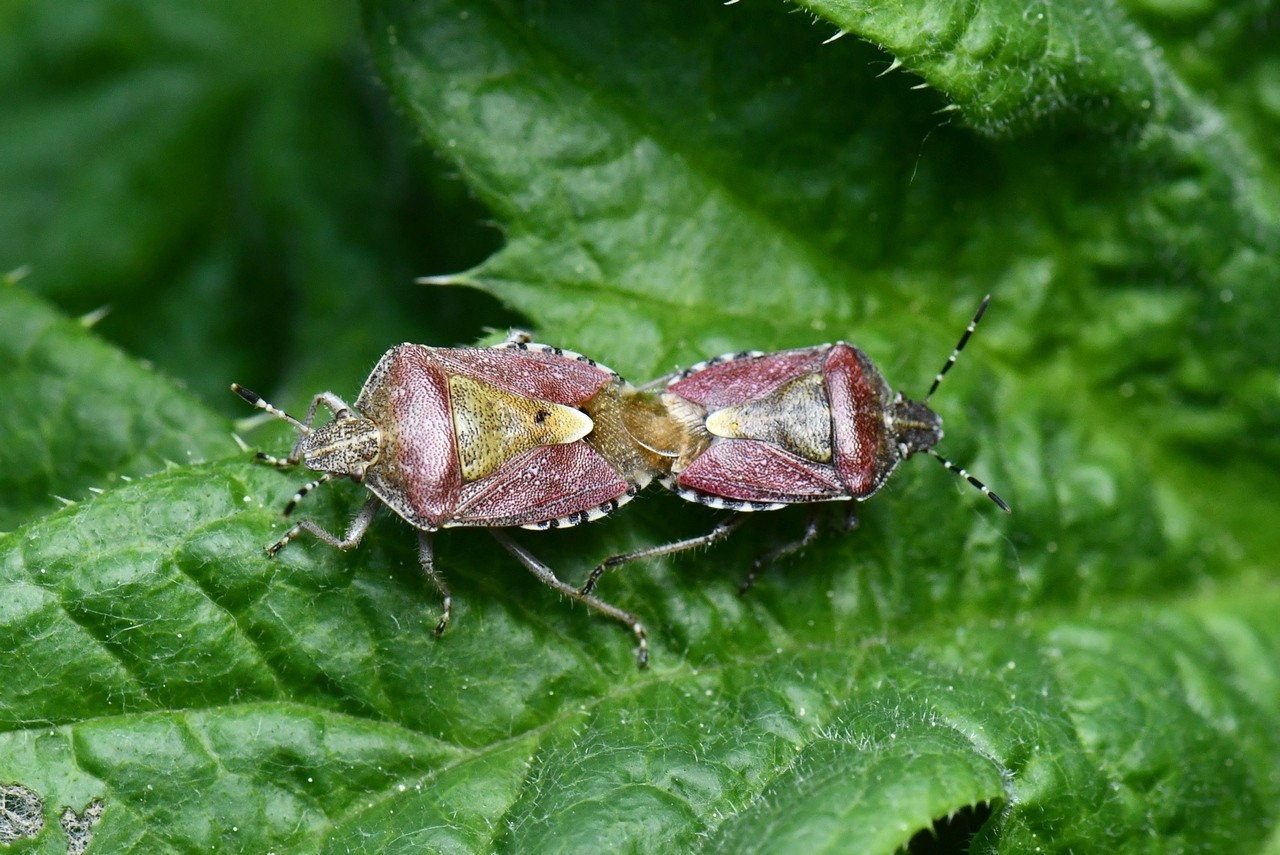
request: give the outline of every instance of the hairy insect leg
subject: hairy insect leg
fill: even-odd
[[[324,391],[313,396],[306,418],[302,424],[310,428],[314,420],[318,407],[322,404],[331,411],[333,417],[339,419],[349,416],[351,408],[347,403],[330,391]]]
[[[328,391],[316,394],[312,400],[305,418],[302,422],[263,399],[259,394],[236,383],[231,383],[231,390],[248,403],[261,410],[292,425],[303,435],[310,433],[317,409],[322,404],[332,412],[335,418],[342,418],[350,414],[350,406],[333,393]],[[280,468],[287,468],[297,465],[301,460],[292,454],[288,457],[282,458],[259,452],[255,457],[257,461]]]
[[[299,421],[288,413],[268,402],[255,392],[237,383],[231,383],[231,390],[251,405],[273,416],[289,423],[302,433],[310,432],[315,413],[319,404],[324,403],[332,412],[348,411],[349,407],[331,392],[319,393],[313,397],[305,420]]]
[[[303,520],[293,526],[276,542],[265,549],[269,556],[274,556],[304,531],[308,532],[326,544],[343,551],[353,548],[359,544],[382,503],[380,499],[374,498],[365,504],[353,519],[344,536],[340,538],[327,531],[312,520]]]
[[[560,579],[550,568],[500,530],[490,530],[497,541],[544,584],[561,593],[583,603],[595,611],[627,625],[636,637],[638,646],[636,652],[638,667],[643,668],[647,666],[649,656],[647,634],[642,624],[634,615],[582,591]]]
[[[591,572],[580,591],[583,595],[590,595],[602,575],[607,571],[633,561],[666,555],[713,544],[725,538],[745,521],[745,514],[737,514],[719,523],[706,534],[666,544],[661,546],[645,548],[607,558]]]
[[[423,572],[442,597],[442,614],[433,632],[434,636],[439,637],[446,630],[451,618],[452,596],[449,587],[442,576],[434,567],[434,553],[430,532],[419,531],[419,539],[420,559]]]
[[[808,546],[817,536],[819,529],[817,508],[811,506],[804,532],[800,538],[762,553],[755,559],[745,577],[738,587],[738,595],[745,595],[753,585],[765,567]],[[851,516],[856,527],[856,513]]]

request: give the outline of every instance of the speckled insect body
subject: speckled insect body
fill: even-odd
[[[980,481],[933,450],[943,436],[941,417],[927,404],[981,319],[991,298],[985,298],[926,395],[916,402],[893,390],[867,353],[846,342],[768,353],[747,351],[714,358],[667,378],[660,397],[668,417],[636,432],[645,446],[658,452],[666,462],[661,481],[686,500],[738,512],[773,510],[795,504],[842,500],[865,500],[878,492],[901,461],[923,451],[969,482],[1006,512],[1009,506]],[[740,514],[721,523],[709,534],[608,559],[594,570],[581,590],[589,593],[605,570],[635,560],[710,544],[727,536],[744,520]],[[746,591],[764,564],[807,545],[816,534],[816,520],[811,516],[805,536],[770,552],[755,562],[741,589]]]
[[[881,488],[900,462],[922,451],[935,457],[964,477],[1006,511],[1008,506],[980,482],[943,459],[933,448],[943,437],[942,420],[927,403],[985,312],[989,299],[985,299],[924,400],[914,401],[893,390],[870,358],[858,348],[845,342],[771,353],[750,352],[725,356],[697,365],[669,380],[662,397],[673,420],[686,430],[664,482],[684,499],[739,511],[767,510],[804,502],[869,498]]]
[[[743,352],[715,358],[637,389],[606,368],[579,354],[530,342],[521,334],[494,348],[436,348],[404,343],[387,352],[371,373],[353,407],[329,391],[315,395],[305,420],[300,422],[238,385],[231,388],[252,404],[291,423],[300,435],[288,458],[258,457],[281,468],[301,464],[323,474],[300,489],[284,510],[287,517],[310,490],[335,477],[350,477],[374,493],[340,538],[307,519],[296,524],[266,550],[272,556],[304,531],[335,547],[346,550],[358,545],[382,504],[418,529],[422,569],[443,596],[443,609],[435,634],[443,633],[451,616],[451,594],[435,567],[430,533],[451,526],[484,527],[543,583],[630,627],[637,637],[639,665],[648,663],[646,630],[633,615],[595,597],[593,591],[604,571],[630,562],[711,544],[729,535],[746,516],[738,512],[707,534],[611,557],[595,568],[580,589],[572,586],[500,530],[507,527],[543,529],[582,524],[613,512],[657,477],[684,499],[737,512],[769,510],[795,504],[867,499],[877,492],[902,460],[924,451],[964,478],[1005,511],[1010,508],[984,484],[933,450],[943,436],[942,420],[927,404],[972,334],[989,302],[985,299],[925,397],[916,402],[893,390],[865,352],[845,342],[771,353]],[[759,557],[743,584],[744,591],[767,562],[804,547],[817,533],[812,515],[803,537]],[[328,423],[312,426],[321,405],[333,414]]]
[[[258,457],[281,468],[301,464],[323,474],[300,490],[284,510],[287,516],[308,491],[335,477],[350,477],[374,493],[340,538],[307,519],[296,524],[267,549],[272,556],[304,531],[344,551],[358,544],[382,504],[419,530],[422,567],[443,597],[443,611],[435,632],[442,633],[450,620],[452,595],[434,565],[430,533],[451,526],[550,528],[577,525],[608,515],[635,495],[659,472],[655,456],[635,443],[624,422],[655,408],[652,395],[638,393],[614,372],[577,353],[534,343],[519,335],[493,348],[435,348],[414,344],[396,345],[378,361],[352,407],[329,391],[315,395],[306,419],[300,422],[238,385],[231,387],[248,402],[291,423],[300,434],[288,458]],[[644,628],[632,615],[562,582],[550,569],[500,531],[493,536],[544,583],[629,626],[637,636],[641,666],[648,660]],[[332,419],[317,428],[312,424],[321,405],[331,411]]]

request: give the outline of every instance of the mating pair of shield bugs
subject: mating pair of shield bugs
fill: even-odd
[[[304,531],[343,551],[355,547],[384,503],[418,530],[421,565],[444,602],[434,634],[442,634],[451,618],[451,591],[434,564],[431,533],[448,526],[489,528],[498,542],[546,585],[632,628],[640,667],[648,663],[646,629],[636,616],[597,597],[594,590],[603,572],[625,563],[714,543],[731,533],[750,511],[772,510],[793,504],[870,498],[903,459],[924,451],[969,482],[1006,512],[1010,508],[980,481],[933,450],[943,436],[941,419],[927,404],[987,310],[987,296],[921,402],[893,391],[867,354],[845,342],[771,353],[745,352],[718,357],[637,388],[603,365],[571,351],[532,342],[522,332],[493,347],[434,348],[415,344],[398,344],[379,360],[352,406],[329,391],[315,395],[304,421],[297,420],[236,383],[231,388],[249,403],[293,425],[299,437],[287,458],[258,454],[260,460],[282,468],[302,464],[321,475],[298,490],[283,512],[288,517],[307,493],[337,476],[363,483],[373,494],[340,537],[309,520],[299,521],[266,551],[273,556]],[[511,527],[541,529],[574,526],[611,514],[656,478],[684,499],[736,512],[705,535],[611,557],[596,567],[581,586],[570,585],[502,530]],[[762,556],[751,568],[743,591],[767,561],[803,548],[817,533],[813,517],[801,538]],[[328,422],[314,425],[321,405],[332,413]]]

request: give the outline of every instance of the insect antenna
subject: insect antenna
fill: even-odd
[[[251,405],[287,422],[303,434],[310,434],[312,429],[287,413],[262,399],[258,394],[236,383],[231,383],[231,390]]]
[[[1006,512],[1011,512],[1011,508],[1000,496],[990,489],[981,481],[931,448],[926,448],[925,451],[949,470],[958,476],[966,480],[1001,509]]]
[[[946,362],[936,376],[928,392],[923,400],[926,404],[939,387],[944,377],[956,362],[959,355],[966,346],[990,303],[991,295],[987,294],[984,298]],[[967,481],[1001,509],[1006,512],[1011,512],[1011,508],[1000,496],[990,489],[981,481],[931,448],[925,448],[926,452],[953,473]]]
[[[283,511],[283,516],[287,517],[291,515],[298,505],[306,495],[318,487],[330,481],[333,477],[333,473],[326,472],[318,478],[307,483],[300,488],[286,505]]]
[[[987,308],[992,296],[988,294],[984,298],[966,329],[941,370],[937,373],[931,387],[922,402],[927,403],[940,385],[944,377],[955,363],[959,355],[966,346]]]

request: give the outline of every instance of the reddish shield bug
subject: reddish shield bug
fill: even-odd
[[[977,479],[933,449],[943,436],[941,419],[927,404],[969,339],[991,301],[987,295],[922,401],[913,401],[892,389],[867,354],[845,342],[771,353],[745,352],[716,357],[669,378],[661,397],[670,418],[631,428],[645,446],[665,456],[668,468],[662,482],[686,500],[740,512],[778,509],[791,504],[868,498],[877,492],[901,461],[923,451],[966,480],[1006,512],[1009,505]],[[602,572],[619,564],[712,543],[728,535],[744,518],[737,514],[706,535],[610,558],[592,573],[581,591],[590,593]],[[804,537],[758,558],[741,588],[746,591],[765,562],[802,548],[816,536],[816,520],[811,517]]]
[[[506,343],[490,348],[434,348],[413,344],[396,345],[378,361],[352,407],[329,391],[315,395],[305,419],[299,421],[235,383],[231,389],[253,405],[290,423],[300,434],[287,459],[258,454],[260,460],[282,468],[301,464],[322,474],[299,490],[283,510],[287,517],[308,492],[335,477],[348,476],[374,493],[340,538],[310,520],[299,521],[266,551],[273,556],[304,531],[342,551],[357,546],[383,503],[418,530],[422,569],[444,600],[435,634],[443,633],[451,616],[451,591],[434,567],[431,532],[449,526],[552,528],[577,525],[610,514],[640,491],[657,474],[657,458],[636,445],[623,422],[662,417],[653,395],[638,393],[614,372],[577,353],[530,342],[517,333]],[[647,634],[635,616],[561,581],[553,571],[501,532],[494,532],[500,543],[545,584],[630,627],[637,637],[639,665],[647,663]],[[333,415],[320,427],[312,424],[321,405]]]

